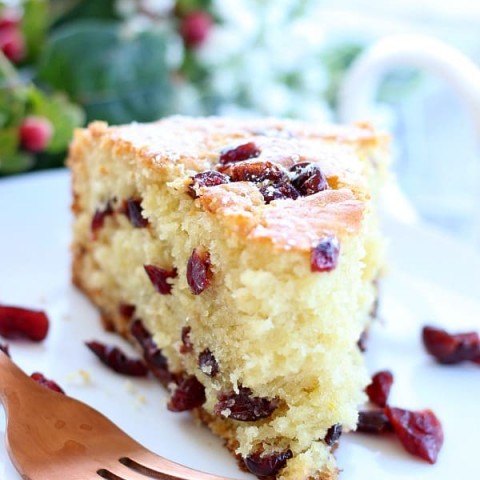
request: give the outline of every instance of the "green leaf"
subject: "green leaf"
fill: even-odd
[[[0,129],[0,159],[8,156],[13,154],[17,151],[19,144],[19,135],[17,127],[9,127]]]
[[[96,119],[105,120],[111,123],[123,123],[133,121],[151,121],[171,112],[172,106],[172,85],[166,61],[167,49],[167,40],[165,35],[156,31],[143,32],[134,36],[127,36],[116,23],[82,21],[70,24],[57,31],[46,45],[39,66],[38,79],[56,90],[64,91],[76,102],[84,106],[89,120]]]
[[[354,43],[347,43],[345,44],[335,45],[327,49],[321,56],[320,60],[329,71],[329,85],[325,94],[326,99],[332,107],[335,107],[338,101],[338,92],[340,84],[344,76],[345,72],[350,66],[363,49],[362,45]]]
[[[45,39],[49,23],[49,6],[47,0],[24,0],[23,4],[24,14],[22,20],[22,30],[26,40],[28,56],[27,60],[31,60],[37,58],[40,52]]]
[[[51,5],[51,9],[55,17],[54,26],[57,27],[64,24],[77,21],[83,19],[102,19],[107,20],[112,19],[117,20],[119,17],[116,11],[116,0],[50,0]]]
[[[0,128],[0,174],[5,174],[21,172],[31,167],[33,163],[33,158],[31,155],[17,151],[19,146],[19,135],[17,127]]]
[[[0,158],[0,174],[5,175],[23,172],[30,169],[34,163],[34,157],[27,153],[22,152],[18,152],[3,158],[5,157]]]
[[[22,152],[17,152],[7,157],[0,157],[0,175],[19,173],[28,170],[33,166],[34,162],[34,158],[32,155]]]
[[[24,85],[16,86],[0,86],[0,132],[5,128],[12,125],[18,125],[25,114],[26,102],[26,89]]]
[[[206,11],[211,10],[212,6],[212,0],[177,0],[175,8],[177,12],[181,15],[185,15],[194,11],[198,10],[202,10]]]
[[[65,96],[60,94],[55,94],[51,96],[47,96],[37,89],[32,86],[29,91],[29,113],[36,116],[45,117],[51,122],[54,129],[53,135],[47,147],[46,151],[50,153],[57,153],[65,150],[70,142],[74,128],[81,126],[84,122],[84,113],[79,107],[69,102]]]

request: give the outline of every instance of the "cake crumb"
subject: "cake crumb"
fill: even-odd
[[[128,393],[133,395],[134,394],[136,393],[136,388],[134,384],[129,380],[128,380],[124,382],[124,388]]]
[[[84,386],[93,384],[91,376],[89,372],[83,369],[80,369],[67,375],[66,379],[69,384],[76,385],[82,385]]]

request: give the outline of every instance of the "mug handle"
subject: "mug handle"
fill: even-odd
[[[460,96],[471,113],[479,137],[480,139],[480,70],[472,60],[455,48],[442,41],[426,35],[418,34],[400,34],[386,37],[377,41],[360,55],[347,72],[340,88],[338,110],[339,117],[342,122],[350,123],[368,118],[370,109],[380,82],[387,73],[399,67],[417,67],[431,72],[444,78]]]
[[[435,38],[420,34],[400,34],[386,37],[377,41],[360,55],[347,72],[339,90],[338,116],[341,121],[347,123],[368,119],[371,114],[371,108],[378,90],[379,83],[387,73],[399,67],[417,67],[442,77],[452,86],[470,112],[477,136],[480,141],[480,70],[475,63],[457,49]],[[393,181],[384,200],[384,210],[387,214],[407,223],[418,223],[418,215],[413,206],[395,181]],[[480,242],[480,220],[476,236]],[[479,194],[479,220],[480,218],[480,192]]]

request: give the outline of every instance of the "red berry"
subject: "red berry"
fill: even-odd
[[[170,372],[167,359],[155,343],[151,334],[144,326],[141,320],[137,319],[133,321],[130,327],[130,331],[133,337],[137,340],[143,351],[143,357],[148,367],[155,377],[165,386],[172,382],[178,383],[178,379],[176,374]]]
[[[122,303],[119,306],[119,312],[121,316],[128,320],[132,319],[135,313],[136,309],[135,305]]]
[[[111,204],[109,200],[104,206],[95,210],[90,226],[93,238],[96,239],[97,237],[97,231],[103,227],[105,222],[106,217],[114,214],[114,212]]]
[[[303,195],[306,196],[312,195],[318,192],[328,189],[328,183],[326,178],[317,164],[307,162],[303,162],[293,166],[290,170],[293,176],[292,181],[293,186]]]
[[[37,372],[35,372],[31,374],[31,378],[39,384],[53,391],[63,394],[65,394],[65,391],[55,382],[54,381],[47,378],[41,373]]]
[[[182,343],[180,346],[180,352],[183,353],[188,353],[192,351],[193,349],[193,345],[190,338],[191,327],[189,326],[185,326],[183,327],[182,328],[181,335],[181,339]]]
[[[25,43],[24,38],[22,34],[16,27],[12,26],[7,26],[0,29],[0,49],[5,55],[8,59],[15,63],[19,62],[24,58],[25,54]]]
[[[301,195],[294,186],[287,182],[277,184],[265,185],[260,187],[260,192],[264,198],[267,205],[274,200],[287,199],[291,199],[295,200]]]
[[[199,382],[195,376],[188,376],[181,381],[173,393],[167,407],[170,411],[177,412],[187,411],[199,407],[205,403],[206,399],[204,386]]]
[[[288,460],[293,456],[292,452],[289,448],[288,450],[281,452],[263,456],[263,454],[257,453],[247,456],[244,460],[245,464],[249,471],[260,478],[264,478],[274,476],[283,468],[284,468]]]
[[[366,387],[366,392],[368,396],[370,401],[380,407],[384,407],[386,406],[391,387],[393,383],[393,374],[389,371],[380,371],[373,376],[371,384]]]
[[[337,443],[339,439],[342,434],[342,425],[340,424],[335,424],[327,430],[327,433],[324,440],[327,445],[332,446],[336,443]]]
[[[217,361],[215,357],[211,351],[207,348],[200,353],[198,363],[201,371],[207,375],[211,377],[215,377],[219,372],[219,366]]]
[[[152,284],[158,293],[165,295],[171,294],[173,284],[166,280],[177,278],[177,272],[176,267],[168,270],[158,267],[154,265],[144,265],[145,272],[146,272]]]
[[[194,48],[201,46],[207,38],[213,24],[213,21],[210,15],[204,11],[194,11],[185,16],[181,21],[180,28],[180,34],[186,46]]]
[[[197,174],[191,178],[192,182],[189,186],[187,192],[193,199],[198,198],[198,189],[201,187],[208,187],[215,186],[228,183],[230,181],[229,177],[219,172],[213,171],[206,171]]]
[[[10,9],[4,9],[0,18],[0,31],[9,28],[15,28],[19,26],[21,20],[21,16],[17,11]]]
[[[311,272],[321,272],[330,271],[336,268],[340,251],[340,246],[337,238],[333,236],[329,236],[322,239],[317,245],[312,248],[311,255]]]
[[[0,343],[0,351],[4,353],[7,357],[10,357],[9,346],[10,345],[6,344]]]
[[[53,127],[49,120],[43,117],[39,117],[29,116],[31,117],[26,117],[20,127],[20,142],[22,147],[26,150],[33,152],[39,152],[45,150],[53,134]]]
[[[408,452],[423,459],[432,464],[436,462],[438,454],[443,444],[444,437],[441,423],[432,411],[428,410],[414,412],[397,408],[386,407],[385,412],[393,427],[396,435]]]
[[[254,421],[269,417],[276,409],[279,403],[277,398],[271,399],[261,397],[253,396],[250,388],[243,387],[239,387],[239,392],[231,391],[227,393],[221,393],[218,397],[218,401],[214,407],[214,413],[219,416],[223,416],[240,421]]]
[[[0,306],[0,335],[8,339],[21,338],[26,338],[35,341],[41,341],[45,339],[47,335],[49,327],[49,321],[47,315],[42,311],[38,311],[10,306]]]
[[[249,142],[247,143],[238,145],[234,147],[229,147],[221,151],[219,159],[220,164],[224,165],[229,163],[242,161],[258,157],[261,153],[260,148],[253,142]]]
[[[129,358],[117,347],[103,344],[103,343],[95,341],[90,341],[85,343],[89,349],[107,366],[118,373],[130,376],[142,377],[148,375],[148,370],[145,364],[142,360]]]
[[[135,198],[129,198],[126,202],[125,209],[125,213],[132,225],[136,228],[145,228],[149,226],[149,221],[143,215],[143,209],[141,205],[141,199]]]
[[[193,295],[198,295],[210,286],[212,278],[210,256],[208,252],[200,248],[196,248],[192,252],[187,264],[187,282]]]
[[[467,332],[455,334],[451,334],[443,330],[429,326],[425,326],[422,332],[422,338],[425,348],[430,355],[434,356],[439,363],[448,364],[454,364],[466,361],[472,361],[477,363],[480,356],[480,336],[475,332]]]
[[[359,413],[357,425],[357,431],[363,433],[381,434],[393,431],[393,427],[390,421],[386,415],[383,410],[373,410],[369,411],[360,411]]]

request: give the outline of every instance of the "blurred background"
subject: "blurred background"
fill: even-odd
[[[0,176],[62,166],[72,129],[96,118],[115,123],[154,120],[169,114],[271,115],[323,121],[336,121],[339,86],[352,63],[375,41],[389,34],[411,32],[427,33],[456,47],[480,64],[480,2],[468,0],[385,0],[378,2],[358,0],[0,0]],[[393,167],[401,187],[413,204],[421,218],[480,248],[480,150],[477,142],[480,136],[461,101],[444,81],[421,71],[403,68],[394,70],[384,77],[367,117],[375,124],[392,132],[395,138]]]

